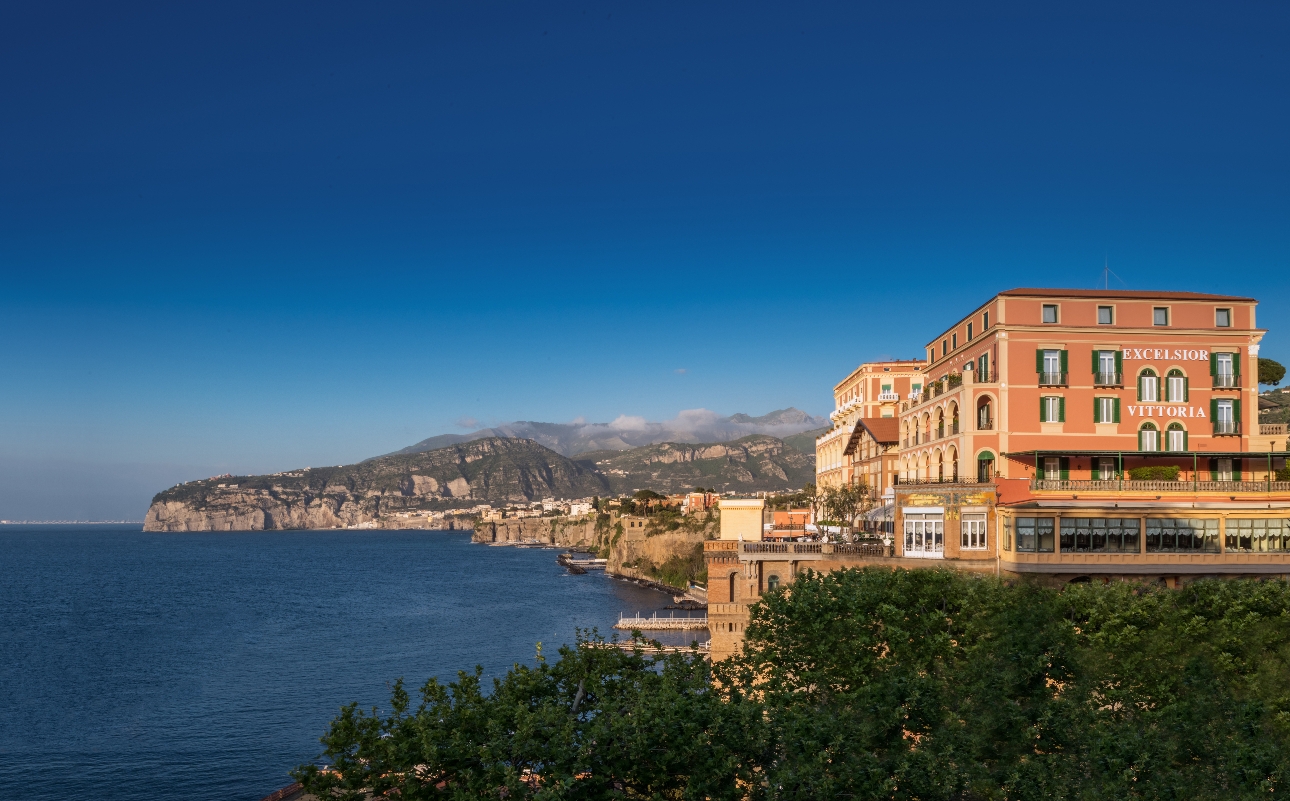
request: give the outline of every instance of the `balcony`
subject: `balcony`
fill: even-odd
[[[1260,436],[1282,436],[1287,434],[1287,424],[1282,423],[1276,424],[1260,424],[1259,429]]]
[[[1244,481],[1128,480],[1058,480],[1031,480],[1031,489],[1037,491],[1100,492],[1137,492],[1152,493],[1181,492],[1247,493],[1290,492],[1290,481]]]
[[[994,430],[994,423],[993,419],[987,418],[983,420],[979,419],[978,421],[977,430],[984,431],[989,431]]]
[[[1068,374],[1064,372],[1041,372],[1039,375],[1039,382],[1040,386],[1065,386],[1068,382]]]
[[[979,384],[983,384],[992,383],[998,380],[997,372],[993,375],[987,370],[979,370],[974,373],[974,383]]]
[[[1213,435],[1217,436],[1226,435],[1239,435],[1241,432],[1241,427],[1239,422],[1228,420],[1215,420],[1213,423]]]
[[[903,478],[899,476],[893,476],[893,484],[904,486],[938,485],[957,484],[967,484],[971,485],[982,484],[991,484],[993,480],[982,480],[978,478],[958,477],[932,478],[923,479],[907,478]]]
[[[877,398],[879,402],[895,402],[900,400],[900,397],[898,393],[889,391],[879,392]]]
[[[1095,386],[1102,387],[1118,387],[1123,385],[1122,373],[1118,372],[1099,372],[1095,374]]]
[[[1213,388],[1239,388],[1239,375],[1231,374],[1218,373],[1213,376]]]

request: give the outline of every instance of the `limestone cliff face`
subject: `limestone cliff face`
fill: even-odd
[[[447,509],[469,501],[496,503],[527,502],[544,497],[587,497],[608,492],[608,482],[597,472],[528,440],[499,438],[478,440],[424,453],[388,456],[348,466],[302,470],[267,476],[232,477],[187,483],[157,494],[147,514],[144,529],[150,531],[214,531],[329,528],[379,522],[400,511]]]

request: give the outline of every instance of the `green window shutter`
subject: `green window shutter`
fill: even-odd
[[[1068,350],[1061,350],[1059,353],[1059,365],[1060,372],[1064,374],[1068,372]]]
[[[1184,376],[1184,383],[1183,402],[1189,402],[1189,378]]]
[[[1045,480],[1044,467],[1044,462],[1042,457],[1037,455],[1036,458],[1036,476],[1038,480]]]
[[[1046,417],[1046,413],[1047,405],[1045,397],[1041,396],[1040,400],[1039,419],[1041,423],[1047,422]]]
[[[1241,352],[1232,353],[1233,375],[1239,377],[1241,373],[1240,367],[1241,363]]]
[[[1114,351],[1115,361],[1115,368],[1116,372],[1122,374],[1122,351]]]
[[[1044,354],[1042,349],[1036,349],[1036,373],[1042,373],[1043,371]]]
[[[1092,372],[1095,376],[1099,372],[1100,364],[1100,357],[1101,351],[1097,350],[1093,350],[1091,353],[1091,365]]]
[[[1184,430],[1183,435],[1184,433],[1184,440],[1183,444],[1184,446],[1183,450],[1185,451],[1189,450],[1189,432]]]
[[[1217,458],[1210,457],[1209,461],[1210,465],[1210,481],[1219,481],[1218,466],[1218,462]]]
[[[1232,479],[1235,481],[1241,481],[1241,473],[1242,459],[1233,459],[1233,464]]]
[[[1059,398],[1058,409],[1058,422],[1065,423],[1065,396]]]
[[[1210,419],[1212,427],[1216,432],[1217,426],[1217,416],[1218,400],[1215,398],[1211,398],[1210,405]]]
[[[1143,429],[1139,428],[1137,437],[1138,441],[1137,448],[1141,452],[1143,449]]]
[[[1137,379],[1137,399],[1140,403],[1143,399],[1143,385],[1144,377],[1140,374]]]
[[[1113,400],[1113,414],[1114,418],[1112,422],[1119,424],[1121,422],[1120,413],[1120,400],[1118,397]]]
[[[1104,422],[1101,418],[1102,403],[1100,398],[1094,398],[1094,420],[1095,424]]]
[[[1239,398],[1233,401],[1233,422],[1237,424],[1241,424],[1241,401]]]
[[[1210,376],[1217,376],[1217,354],[1212,352],[1211,352],[1209,357],[1210,365]]]
[[[1060,463],[1060,477],[1062,481],[1069,481],[1069,457],[1062,457]]]

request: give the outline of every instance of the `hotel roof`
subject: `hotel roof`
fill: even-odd
[[[1256,302],[1255,298],[1190,292],[1134,290],[1070,289],[1048,288],[1016,288],[1000,292],[999,296],[1045,297],[1072,297],[1126,299],[1160,299],[1175,300]]]

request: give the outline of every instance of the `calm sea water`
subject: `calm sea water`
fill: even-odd
[[[287,771],[319,754],[318,738],[343,703],[386,706],[389,682],[401,676],[414,687],[432,675],[447,680],[479,663],[488,675],[499,675],[516,662],[532,662],[538,640],[548,654],[574,639],[575,627],[597,627],[607,635],[619,612],[654,611],[672,602],[669,596],[594,573],[572,577],[555,564],[555,551],[475,546],[464,533],[359,531],[192,534],[145,534],[136,526],[0,526],[0,797],[254,801],[290,782]],[[672,634],[673,642],[706,637],[706,633]]]

